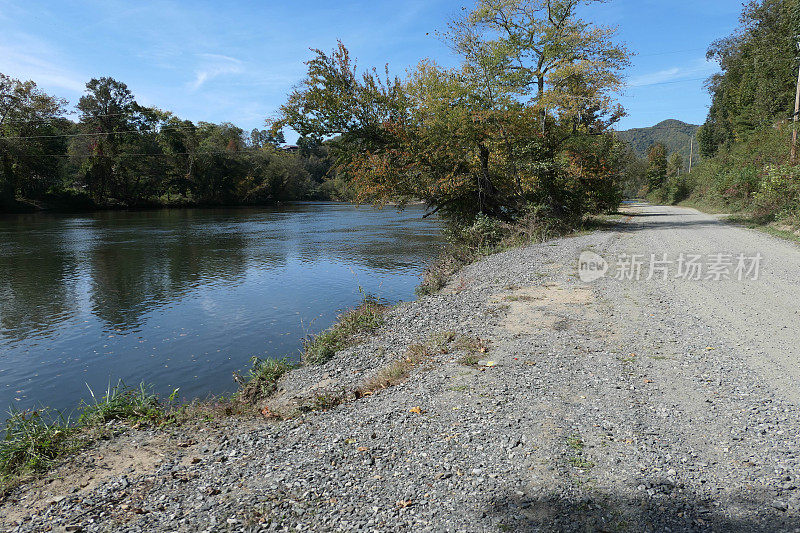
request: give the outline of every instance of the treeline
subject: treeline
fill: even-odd
[[[531,235],[549,223],[575,224],[586,215],[616,208],[621,198],[626,147],[610,133],[610,128],[624,113],[611,97],[622,85],[622,72],[628,64],[628,50],[614,42],[615,31],[578,17],[594,3],[588,0],[555,1],[551,0],[479,0],[473,8],[451,22],[441,34],[462,61],[456,68],[444,68],[431,59],[424,60],[403,79],[375,69],[359,72],[343,43],[329,53],[318,50],[308,65],[308,75],[281,108],[271,131],[275,135],[286,126],[312,139],[337,138],[330,145],[343,178],[352,184],[359,200],[379,203],[421,200],[465,235],[474,235],[479,243],[496,239],[506,229]]]
[[[800,30],[800,4],[794,0],[753,0],[745,4],[740,19],[740,26],[732,35],[714,42],[708,50],[707,58],[719,61],[722,71],[709,79],[708,87],[712,97],[712,104],[706,121],[699,130],[697,136],[702,154],[706,159],[680,180],[679,187],[671,191],[665,190],[663,184],[656,192],[674,203],[689,198],[695,202],[731,211],[748,210],[764,221],[783,219],[800,222],[800,171],[790,156],[795,94],[798,66],[796,41]]]
[[[11,209],[39,206],[72,209],[121,206],[265,204],[278,201],[333,198],[346,193],[338,180],[333,179],[327,143],[302,137],[295,149],[283,149],[284,137],[256,129],[248,133],[230,123],[191,122],[159,109],[140,105],[124,83],[106,77],[89,81],[76,107],[77,122],[67,118],[67,101],[42,92],[33,81],[22,81],[0,74],[0,207]]]

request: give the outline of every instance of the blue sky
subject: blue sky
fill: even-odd
[[[393,72],[401,73],[426,56],[446,65],[454,62],[447,48],[432,35],[447,19],[472,2],[452,0],[355,0],[334,2],[321,0],[209,2],[205,1],[35,0],[0,0],[0,72],[18,78],[33,79],[45,90],[76,103],[90,77],[111,76],[128,84],[140,103],[170,110],[183,118],[216,122],[230,121],[246,129],[261,126],[283,101],[291,86],[302,78],[310,46],[330,50],[341,38],[362,66],[389,64]],[[638,54],[628,74],[629,87],[619,99],[629,112],[619,129],[649,126],[669,117],[702,124],[710,100],[702,81],[718,69],[705,61],[705,50],[711,41],[729,34],[736,27],[741,5],[737,0],[616,0],[585,9],[586,18],[619,27],[619,38]]]

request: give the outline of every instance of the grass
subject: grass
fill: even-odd
[[[152,393],[152,388],[141,384],[135,388],[126,387],[120,380],[115,387],[109,384],[105,394],[101,398],[97,398],[91,388],[92,403],[81,403],[82,413],[77,423],[82,426],[96,426],[110,421],[121,420],[137,424],[148,423],[161,424],[168,420],[169,416],[167,410],[158,397]],[[169,399],[170,405],[174,400],[179,389],[175,389]]]
[[[760,231],[776,237],[795,242],[800,242],[800,229],[795,221],[788,219],[776,219],[772,216],[757,216],[749,211],[734,210],[734,212],[722,218],[725,222]],[[729,207],[710,202],[704,202],[696,199],[692,199],[677,204],[686,207],[690,207],[709,214],[722,214],[731,213],[732,209]]]
[[[302,412],[317,411],[325,411],[333,408],[341,404],[345,401],[345,396],[342,394],[328,393],[322,393],[316,395],[311,401],[301,406],[300,409]]]
[[[538,300],[539,298],[533,296],[527,295],[510,295],[503,298],[504,301],[513,302],[529,302]]]
[[[413,370],[438,353],[448,353],[450,343],[456,338],[456,334],[450,331],[432,335],[426,343],[418,343],[410,345],[403,356],[383,368],[374,376],[365,381],[356,392],[357,397],[373,394],[378,391],[398,384],[408,378]]]
[[[582,439],[578,436],[573,435],[566,439],[568,447],[572,449],[577,452],[582,452],[584,447],[584,443]]]
[[[434,294],[440,291],[447,283],[451,277],[463,267],[473,262],[481,256],[478,253],[463,247],[453,246],[450,250],[445,253],[435,261],[429,265],[423,275],[423,279],[420,285],[415,290],[418,296]]]
[[[463,356],[458,359],[459,363],[465,366],[478,366],[479,361],[485,356],[489,349],[488,344],[483,340],[477,337],[460,335],[455,338],[453,348],[458,351],[465,352]]]
[[[590,469],[596,465],[592,462],[587,460],[580,456],[570,457],[569,462],[570,466],[580,469]]]
[[[405,381],[414,369],[438,353],[446,353],[448,343],[454,338],[455,334],[449,332],[435,335],[427,342],[423,344],[413,344],[407,349],[405,354],[380,370],[372,377],[366,380],[356,391],[356,397],[367,396],[396,385]]]
[[[572,435],[566,438],[566,446],[572,450],[573,454],[568,460],[568,464],[573,467],[579,469],[589,469],[595,466],[595,464],[584,457],[584,452],[585,444],[582,438],[578,435]]]
[[[339,316],[339,320],[335,325],[319,334],[306,339],[304,346],[303,360],[306,364],[319,365],[326,363],[339,351],[353,345],[358,336],[374,331],[383,324],[385,314],[389,307],[383,302],[372,296],[366,295],[359,306],[354,309]]]
[[[41,471],[49,467],[55,460],[80,447],[80,440],[76,438],[77,428],[70,426],[69,421],[47,409],[36,410],[12,411],[6,423],[5,437],[0,443],[0,487],[4,488],[10,485],[16,477],[29,472]]]
[[[43,472],[57,462],[91,443],[97,436],[99,430],[102,435],[106,430],[107,423],[114,421],[137,427],[144,425],[161,426],[191,419],[201,415],[207,417],[216,411],[216,404],[209,403],[175,406],[176,388],[165,402],[152,392],[152,388],[142,384],[137,387],[129,387],[120,381],[115,386],[109,385],[102,397],[90,390],[92,401],[79,404],[80,416],[75,420],[66,417],[55,411],[45,408],[10,412],[3,438],[0,442],[0,495],[4,494],[26,476]]]
[[[240,385],[237,397],[240,401],[249,404],[253,404],[260,399],[267,397],[274,393],[277,387],[278,379],[297,366],[291,363],[286,359],[278,359],[270,358],[262,359],[255,357],[251,359],[253,365],[244,377],[235,373],[234,378]]]
[[[762,218],[750,215],[740,213],[726,217],[724,221],[737,225],[761,231],[776,237],[795,242],[800,242],[800,228],[788,221],[772,221],[768,218]]]

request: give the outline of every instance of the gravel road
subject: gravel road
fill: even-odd
[[[632,205],[628,216],[612,229],[527,247],[489,257],[459,272],[441,293],[396,307],[379,333],[320,367],[301,369],[285,377],[269,409],[306,411],[286,421],[229,419],[164,431],[136,430],[88,450],[44,479],[22,487],[1,506],[0,517],[10,531],[144,531],[800,531],[800,350],[797,343],[800,247],[688,209]],[[416,343],[436,346],[405,382],[358,399],[353,391]],[[581,252],[595,252],[610,263],[606,276],[593,282],[581,282],[577,266]],[[694,255],[702,256],[701,280],[687,279],[679,270]],[[737,269],[739,257],[760,257],[758,274]],[[632,254],[643,257],[640,280],[629,278]],[[349,400],[325,411],[307,411],[331,397]],[[667,261],[650,277],[651,253]]]

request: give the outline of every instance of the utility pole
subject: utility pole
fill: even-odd
[[[798,70],[798,76],[796,94],[795,106],[793,118],[793,125],[792,142],[790,159],[792,164],[796,164],[797,148],[797,139],[798,135],[797,130],[798,114],[800,114],[800,67]],[[797,36],[798,40],[796,44],[798,51],[800,51],[800,36]]]
[[[692,169],[693,155],[693,146],[694,134],[693,134],[690,141],[690,152],[689,167],[688,171],[690,174]]]

